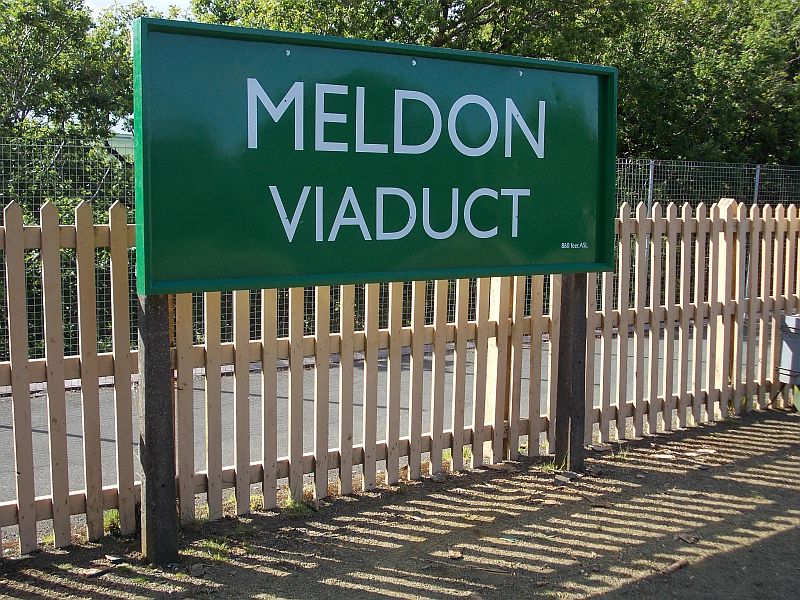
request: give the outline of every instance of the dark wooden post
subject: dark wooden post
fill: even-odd
[[[586,273],[562,275],[560,336],[559,340],[555,435],[555,464],[568,470],[582,471],[584,466],[585,381],[586,357]]]
[[[139,369],[139,393],[138,397],[140,432],[140,455],[144,474],[141,495],[141,553],[151,564],[163,566],[177,561],[177,530],[175,446],[174,431],[174,401],[172,371],[170,362],[169,315],[168,297],[164,295],[148,296],[139,295],[138,355]]]

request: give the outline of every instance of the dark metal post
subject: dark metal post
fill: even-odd
[[[138,357],[139,367],[139,393],[138,397],[140,432],[140,455],[144,474],[141,495],[141,554],[154,565],[165,565],[177,561],[177,519],[175,478],[174,401],[172,373],[170,361],[169,322],[168,296],[164,295],[148,296],[139,295]]]
[[[558,360],[558,369],[555,434],[555,464],[569,470],[580,471],[584,469],[584,449],[583,445],[585,416],[586,324],[586,273],[563,274],[561,293],[561,315]]]

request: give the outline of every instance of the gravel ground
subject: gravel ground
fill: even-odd
[[[83,544],[64,552],[46,548],[31,557],[0,559],[0,596],[15,598],[113,597],[118,598],[454,598],[797,598],[800,565],[800,417],[796,412],[768,411],[667,435],[654,436],[608,452],[593,452],[586,465],[594,473],[557,486],[547,458],[508,463],[493,469],[484,469],[380,489],[377,493],[329,499],[311,508],[303,505],[210,523],[202,521],[181,531],[180,562],[164,571],[144,565],[137,551],[137,541],[108,537],[98,544]],[[117,555],[126,562],[113,566],[105,555]]]

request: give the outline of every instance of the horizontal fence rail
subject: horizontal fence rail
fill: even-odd
[[[372,488],[419,476],[546,452],[552,442],[560,312],[560,275],[306,288],[175,295],[172,305],[172,356],[176,385],[177,488],[182,522],[195,519],[199,494],[211,519],[221,518],[227,488],[240,515],[250,511],[252,485],[259,485],[265,508],[275,507],[280,483],[294,500]],[[622,205],[616,220],[616,270],[587,277],[586,442],[631,438],[717,420],[745,411],[786,402],[777,375],[780,345],[778,319],[800,306],[797,247],[799,222],[796,206],[747,205],[725,200],[712,205]],[[134,234],[125,205],[113,204],[105,224],[94,224],[91,206],[84,201],[66,218],[49,202],[42,207],[38,224],[26,221],[20,204],[7,204],[0,233],[9,357],[0,363],[0,411],[3,459],[13,466],[13,498],[0,502],[0,525],[7,540],[17,537],[21,553],[37,548],[37,522],[52,519],[54,545],[70,545],[70,516],[84,515],[88,540],[103,536],[103,511],[116,508],[122,534],[134,533],[139,492],[135,403],[138,354],[132,342]],[[98,297],[108,293],[110,330],[101,335]],[[42,326],[41,349],[31,342],[30,327]],[[65,340],[74,323],[78,344],[71,352]],[[30,295],[38,296],[36,315],[30,309]]]

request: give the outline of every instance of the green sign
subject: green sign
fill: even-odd
[[[138,291],[142,294],[456,277],[609,270],[612,266],[616,127],[616,70],[609,68],[477,53],[147,19],[139,19],[134,27],[137,262]]]

